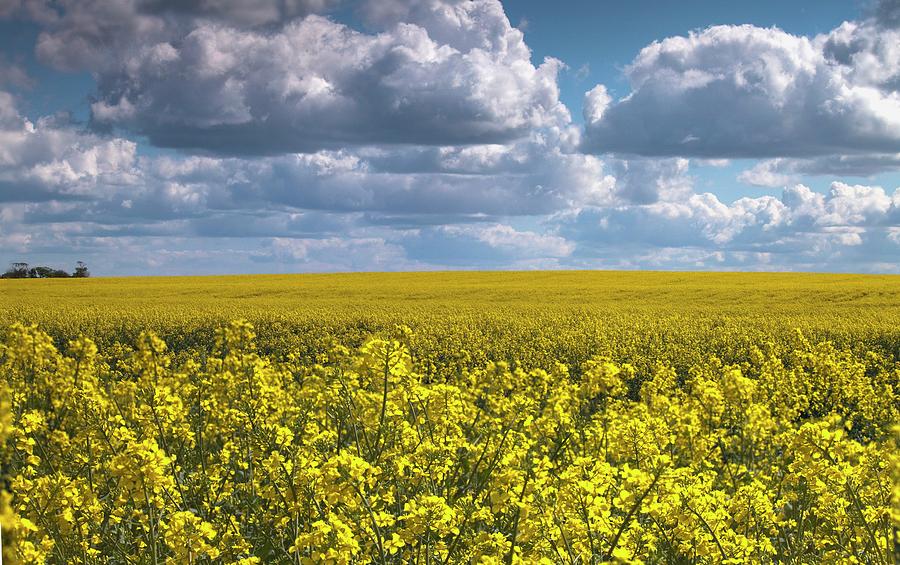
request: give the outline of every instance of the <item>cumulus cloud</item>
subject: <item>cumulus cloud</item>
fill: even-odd
[[[523,40],[522,30],[512,26],[506,16],[501,2],[494,0],[362,0],[358,9],[367,23],[376,29],[385,30],[395,29],[399,26],[414,25],[427,31],[430,37],[436,42],[462,52],[477,50],[493,53],[511,53],[517,58],[530,57],[530,52]]]
[[[632,204],[648,204],[663,200],[673,200],[689,196],[693,193],[693,178],[688,174],[690,161],[683,158],[659,159],[650,159],[639,158],[626,160],[613,160],[611,170],[615,180],[615,193],[619,201]]]
[[[20,18],[33,20],[44,28],[38,39],[37,52],[43,61],[63,70],[90,69],[95,70],[115,65],[121,52],[157,41],[175,41],[201,21],[244,28],[272,27],[314,13],[325,13],[339,0],[0,0],[0,18]]]
[[[559,63],[552,59],[534,68],[526,48],[489,52],[476,47],[466,53],[434,41],[425,29],[407,24],[378,35],[367,35],[314,15],[290,24],[275,34],[208,26],[199,27],[186,36],[178,49],[167,43],[146,48],[127,61],[119,71],[102,77],[101,98],[93,107],[95,120],[144,132],[157,145],[203,149],[225,153],[311,152],[323,148],[365,144],[396,143],[443,145],[503,142],[525,135],[532,128],[552,125],[568,116],[558,99],[556,80]],[[518,36],[519,46],[524,47],[519,31],[510,29],[506,32]]]
[[[623,98],[612,100],[604,87],[598,86],[586,94],[584,151],[600,153],[611,152],[663,156],[728,157],[778,157],[899,152],[900,143],[900,30],[884,28],[872,20],[845,23],[829,33],[811,39],[792,35],[776,28],[764,29],[748,25],[712,27],[686,36],[668,38],[645,47],[626,70],[632,91]]]
[[[534,128],[567,123],[570,115],[558,98],[557,73],[563,64],[551,58],[536,66],[521,31],[511,26],[499,0],[362,1],[360,9],[374,31],[359,31],[317,14],[330,6],[330,0],[233,2],[229,0],[177,2],[162,0],[70,0],[50,4],[36,48],[39,58],[60,69],[91,69],[98,78],[98,90],[91,112],[96,127],[119,127],[143,134],[157,145],[233,154],[278,154],[373,144],[452,145],[502,143],[524,136]]]
[[[770,187],[782,187],[792,182],[796,177],[789,163],[796,163],[796,161],[791,161],[779,158],[757,162],[752,168],[741,172],[736,179],[743,183],[755,186]]]
[[[54,199],[82,198],[105,190],[109,187],[128,182],[131,178],[136,156],[136,144],[122,139],[105,139],[79,131],[75,126],[60,118],[49,117],[33,122],[20,115],[11,94],[0,90],[0,201],[44,201]]]
[[[745,260],[749,258],[759,262],[765,256],[765,265],[782,269],[843,270],[885,270],[884,262],[874,266],[873,258],[895,256],[900,250],[894,247],[893,234],[900,221],[900,187],[891,194],[882,188],[834,182],[828,194],[817,193],[802,184],[786,188],[780,199],[769,196],[754,198],[741,198],[730,204],[722,203],[713,193],[695,194],[682,201],[670,201],[641,206],[591,207],[558,215],[559,234],[577,245],[574,257],[602,257],[624,267],[630,265],[628,255],[640,257],[683,257],[686,251],[693,253],[700,265],[709,268],[746,267]],[[900,267],[896,263],[889,271],[896,272]]]

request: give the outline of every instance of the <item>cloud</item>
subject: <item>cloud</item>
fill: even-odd
[[[374,32],[359,31],[317,14],[332,5],[331,0],[288,1],[256,0],[251,4],[231,1],[109,0],[67,0],[50,6],[35,48],[40,59],[60,69],[88,69],[96,74],[99,88],[91,107],[95,128],[120,128],[144,135],[155,145],[237,155],[294,153],[377,144],[455,145],[504,143],[527,135],[532,129],[568,123],[570,115],[558,96],[557,73],[563,65],[552,57],[535,66],[521,31],[511,26],[499,0],[363,1],[359,9]]]
[[[337,4],[339,0],[143,0],[139,2],[138,8],[141,12],[153,14],[169,14],[188,15],[213,19],[234,25],[251,27],[287,21],[311,14],[326,12]]]
[[[8,88],[29,89],[33,87],[35,83],[34,79],[17,63],[9,60],[7,56],[0,52],[0,88]]]
[[[480,242],[494,249],[503,250],[516,255],[533,258],[546,257],[563,257],[571,254],[574,248],[573,244],[556,235],[517,230],[511,226],[502,224],[495,224],[486,226],[478,225],[457,226],[453,225],[439,228],[445,235],[462,238],[469,238]]]
[[[752,265],[791,270],[900,270],[900,264],[887,268],[878,258],[890,257],[900,253],[893,234],[900,223],[900,187],[891,196],[883,188],[834,182],[828,194],[817,193],[802,184],[786,188],[780,199],[769,196],[739,199],[730,204],[722,203],[713,193],[695,194],[682,201],[658,202],[650,205],[597,208],[590,207],[557,215],[558,234],[577,245],[573,258],[602,259],[622,267],[647,266],[660,257],[668,258],[655,265],[675,265],[690,253],[705,268],[747,267]]]
[[[319,239],[298,239],[276,238],[272,239],[269,248],[254,255],[254,260],[260,263],[276,261],[283,264],[303,265],[306,271],[360,271],[383,270],[401,270],[410,268],[412,264],[406,257],[402,247],[378,237],[352,237],[346,238],[330,237]]]
[[[805,213],[818,225],[835,226],[892,224],[900,223],[900,188],[891,197],[882,188],[862,185],[850,185],[840,182],[833,182],[828,197],[816,198],[816,212]],[[812,192],[800,185],[792,189],[792,194],[802,194],[801,201],[809,202]]]
[[[34,21],[44,27],[37,44],[37,52],[43,61],[59,69],[68,70],[106,68],[114,64],[121,52],[157,41],[175,41],[201,21],[243,28],[256,28],[276,26],[310,14],[327,12],[337,4],[338,0],[0,0],[0,18],[20,18]]]
[[[399,240],[409,258],[421,264],[457,268],[523,268],[558,268],[575,247],[563,238],[551,233],[542,233],[525,229],[519,229],[509,224],[489,223],[481,225],[449,225],[424,228],[408,232]]]
[[[51,23],[57,19],[58,15],[54,8],[53,3],[47,0],[0,0],[0,18],[26,18],[41,23]]]
[[[346,214],[370,214],[381,222],[427,225],[440,221],[452,223],[479,218],[549,214],[573,205],[600,205],[614,201],[615,179],[604,172],[604,165],[597,157],[562,151],[578,142],[570,127],[537,131],[509,145],[422,147],[381,147],[250,158],[177,155],[141,156],[134,141],[89,132],[66,120],[50,117],[33,122],[18,114],[13,96],[0,91],[0,178],[0,201],[41,204],[39,213],[31,212],[32,221],[49,223],[79,220],[107,225],[216,217],[222,213],[253,213],[280,210],[302,210]],[[68,203],[64,206],[48,206],[47,202]]]
[[[69,121],[47,118],[33,122],[18,114],[12,95],[0,95],[0,196],[0,242],[9,253],[50,261],[56,257],[88,259],[98,272],[129,274],[152,272],[305,271],[463,268],[653,267],[658,268],[790,268],[893,271],[889,258],[898,254],[896,228],[900,223],[900,191],[835,182],[828,194],[819,194],[801,185],[786,188],[781,197],[742,198],[728,204],[711,194],[695,194],[688,159],[608,159],[562,151],[579,141],[569,128],[543,130],[508,145],[437,147],[376,147],[257,158],[170,155],[145,156],[130,141],[83,131]],[[224,248],[235,255],[226,260]]]
[[[500,268],[620,267],[896,271],[900,242],[900,191],[836,181],[825,195],[797,183],[811,173],[837,178],[897,169],[900,48],[883,3],[868,21],[852,22],[812,39],[746,26],[722,26],[648,45],[627,70],[633,91],[623,99],[599,84],[586,95],[584,131],[575,126],[559,98],[557,75],[563,64],[551,58],[536,66],[520,29],[512,28],[498,0],[361,0],[353,5],[357,29],[330,19],[335,1],[127,0],[0,0],[0,16],[27,17],[42,26],[36,49],[41,60],[58,68],[89,70],[98,81],[87,126],[61,116],[30,119],[22,115],[11,92],[25,85],[13,62],[0,63],[0,169],[0,247],[8,254],[67,266],[77,255],[97,272],[118,274]],[[723,201],[713,194],[695,192],[695,167],[726,167],[731,157],[772,155],[739,175],[743,183],[785,187],[781,195]],[[147,150],[145,141],[175,150]]]
[[[136,157],[136,143],[121,139],[106,139],[82,132],[62,118],[49,117],[33,122],[20,115],[16,107],[14,96],[0,90],[0,201],[45,201],[55,199],[67,199],[94,196],[115,186],[130,182]]]
[[[738,181],[749,185],[767,187],[782,187],[792,182],[796,177],[787,160],[779,158],[768,160],[760,161],[751,168],[741,172],[737,178]]]
[[[661,159],[636,159],[612,161],[611,173],[615,176],[615,194],[621,202],[633,204],[649,204],[662,200],[672,200],[688,196],[693,193],[693,179],[688,173],[689,161],[683,158]]]
[[[493,223],[485,225],[464,225],[454,224],[408,230],[386,230],[379,228],[354,227],[346,236],[316,239],[276,238],[272,240],[272,251],[264,256],[272,260],[312,261],[320,264],[328,262],[340,266],[337,270],[389,270],[443,268],[509,267],[513,265],[533,265],[541,261],[550,264],[572,252],[574,246],[558,236],[517,229],[509,225]],[[266,261],[261,257],[256,260]]]
[[[900,27],[900,1],[896,0],[877,0],[875,11],[875,17],[880,25],[890,28],[896,28]]]
[[[379,30],[392,30],[409,25],[424,29],[435,42],[461,52],[477,50],[493,53],[507,53],[517,59],[530,56],[530,52],[523,40],[523,31],[512,26],[505,13],[502,3],[496,0],[363,0],[359,3],[358,11],[369,26]]]
[[[582,81],[587,79],[591,72],[589,63],[584,63],[573,73],[577,81]]]
[[[747,184],[772,187],[781,186],[797,182],[806,176],[855,177],[869,177],[882,173],[900,170],[900,153],[893,154],[839,155],[802,159],[779,158],[760,161],[751,168],[739,173],[738,180]]]
[[[376,36],[362,34],[326,19],[312,16],[288,25],[276,35],[206,26],[191,31],[178,49],[164,43],[145,50],[124,64],[125,71],[101,79],[101,99],[92,106],[95,121],[126,127],[145,134],[157,145],[201,149],[230,154],[263,154],[305,152],[355,145],[397,143],[432,145],[449,145],[505,142],[524,135],[533,128],[551,125],[568,117],[559,101],[556,80],[559,63],[550,59],[538,67],[532,66],[527,53],[489,52],[477,48],[465,53],[433,41],[423,28],[405,25]]]
[[[222,211],[318,210],[324,212],[378,214],[384,222],[396,217],[398,222],[434,223],[425,216],[467,222],[469,218],[548,214],[572,205],[598,205],[611,201],[615,182],[597,157],[569,152],[577,143],[577,131],[571,126],[540,129],[510,144],[429,147],[381,146],[251,158],[179,155],[175,153],[154,157],[140,156],[136,142],[87,130],[63,117],[47,117],[32,121],[19,114],[13,95],[0,90],[0,201],[42,204],[39,216],[46,223],[75,219],[102,224],[118,224],[186,218],[201,219]],[[47,202],[70,202],[67,206],[46,206]]]
[[[583,150],[596,153],[614,152],[656,156],[731,157],[805,157],[835,154],[896,153],[900,150],[900,30],[886,29],[869,20],[861,22],[847,22],[829,33],[811,39],[789,34],[776,28],[764,29],[748,25],[716,26],[681,37],[672,37],[647,45],[625,70],[632,88],[626,97],[614,100],[601,84],[587,93],[585,101],[586,127]]]
[[[383,217],[398,217],[404,222],[419,215],[418,223],[428,223],[421,216],[449,217],[537,215],[551,213],[573,205],[604,204],[613,200],[614,178],[604,172],[604,165],[597,157],[561,152],[559,139],[545,131],[513,144],[463,147],[373,148],[331,151],[253,159],[196,157],[158,160],[151,173],[167,182],[196,183],[208,185],[222,207],[249,208],[280,206],[321,211],[378,213]]]
[[[41,61],[57,69],[68,71],[105,69],[112,65],[114,60],[139,44],[170,39],[176,32],[165,18],[141,12],[139,2],[132,0],[64,0],[58,4],[54,2],[27,2],[32,7],[27,13],[42,26],[35,48],[36,53]],[[39,10],[33,6],[44,4]]]
[[[200,213],[157,218],[135,217],[84,216],[84,202],[0,204],[0,238],[7,252],[49,262],[55,257],[84,259],[99,272],[127,274],[172,273],[397,270],[442,268],[671,268],[864,271],[897,272],[898,264],[890,259],[900,253],[900,189],[891,194],[880,188],[835,183],[828,195],[817,193],[801,185],[786,189],[781,197],[743,198],[728,205],[711,194],[695,194],[680,201],[661,201],[647,205],[592,206],[560,212],[526,228],[516,219],[461,223],[444,216],[437,225],[372,222],[368,213],[308,211],[285,209],[215,209],[208,204]]]

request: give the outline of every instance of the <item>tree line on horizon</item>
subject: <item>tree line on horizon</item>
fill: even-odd
[[[86,278],[90,276],[90,272],[84,262],[78,261],[72,274],[62,269],[56,269],[45,266],[37,266],[31,267],[28,263],[22,262],[12,262],[9,267],[0,277],[6,279],[43,278]]]

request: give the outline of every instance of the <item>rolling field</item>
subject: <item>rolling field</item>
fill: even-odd
[[[12,563],[594,563],[897,562],[900,545],[900,276],[786,274],[601,272],[423,273],[0,281],[0,453],[4,558]]]

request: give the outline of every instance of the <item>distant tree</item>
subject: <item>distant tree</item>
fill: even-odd
[[[67,278],[75,276],[82,277],[88,277],[89,273],[86,266],[83,262],[78,262],[76,266],[76,274],[70,274],[65,270],[44,266],[29,267],[29,264],[24,262],[15,262],[10,264],[10,268],[5,272],[0,274],[0,278],[11,279],[34,278]]]
[[[10,264],[10,268],[0,276],[0,277],[5,278],[27,278],[29,275],[29,268],[27,263],[21,262],[15,262]]]
[[[78,261],[74,272],[72,276],[78,278],[85,278],[90,277],[90,273],[85,263],[81,261]]]
[[[55,269],[44,266],[39,266],[33,268],[28,271],[30,278],[66,278],[70,277],[69,273],[60,269]]]

